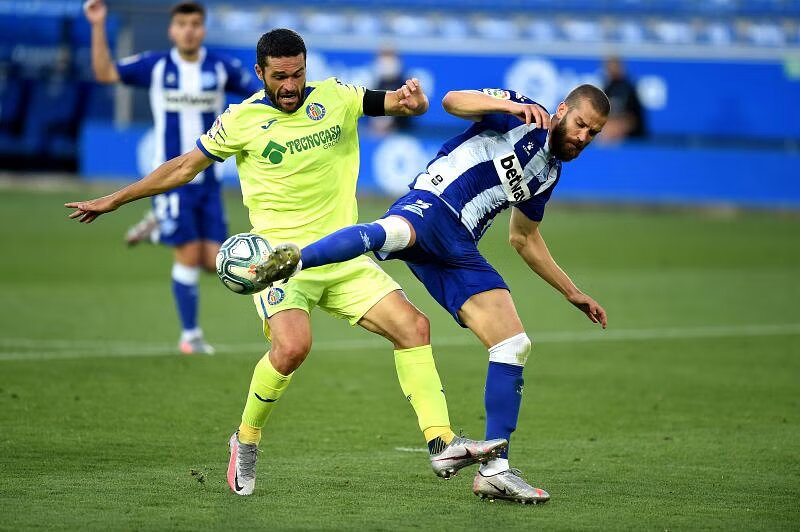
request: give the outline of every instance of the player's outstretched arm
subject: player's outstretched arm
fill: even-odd
[[[422,88],[418,79],[413,78],[406,81],[404,85],[395,91],[387,91],[384,100],[384,106],[385,114],[391,116],[416,116],[424,114],[429,109],[429,101]]]
[[[125,204],[142,198],[151,196],[171,190],[191,181],[197,174],[207,168],[213,161],[206,157],[197,147],[193,150],[164,163],[142,179],[111,194],[97,199],[65,203],[65,207],[75,209],[68,217],[84,223],[90,223],[102,214],[113,211]]]
[[[468,90],[461,90],[457,91],[451,91],[446,94],[442,101],[443,108],[449,113],[458,117],[474,121],[479,121],[483,115],[499,113],[514,115],[528,125],[535,123],[539,128],[549,128],[550,122],[550,116],[545,109],[536,103],[527,104],[519,103],[506,99],[495,97],[480,91]]]
[[[107,16],[107,7],[104,0],[87,0],[83,5],[84,14],[91,26],[91,56],[93,72],[96,80],[101,83],[114,83],[120,80],[119,74],[111,56],[106,33],[105,24]]]
[[[604,329],[607,325],[607,318],[606,313],[602,306],[589,296],[581,292],[565,272],[560,268],[551,255],[539,230],[539,223],[531,220],[518,209],[513,208],[510,225],[509,238],[511,244],[534,272],[564,295],[567,300],[583,312],[593,323],[600,323]]]

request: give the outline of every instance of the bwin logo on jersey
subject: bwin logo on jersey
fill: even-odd
[[[310,103],[306,108],[306,114],[311,120],[318,121],[324,117],[326,113],[325,107],[321,104],[317,103]]]

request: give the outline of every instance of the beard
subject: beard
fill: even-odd
[[[566,122],[565,117],[563,117],[551,132],[550,140],[551,152],[558,160],[565,161],[570,161],[574,159],[580,154],[581,150],[574,144],[567,140]]]
[[[301,92],[302,94],[305,90],[291,91],[279,90],[277,94],[273,91],[265,84],[265,93],[273,103],[277,107],[282,111],[289,113],[296,111],[302,104]]]

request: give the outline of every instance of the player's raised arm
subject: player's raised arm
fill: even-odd
[[[589,296],[581,292],[569,277],[558,265],[550,253],[539,230],[539,222],[534,221],[529,218],[517,208],[513,208],[510,222],[509,239],[511,244],[534,272],[565,296],[567,300],[583,312],[593,323],[600,323],[604,329],[607,325],[607,318],[606,313],[602,306]]]
[[[125,204],[142,198],[156,195],[171,190],[191,181],[197,175],[213,163],[198,147],[189,152],[165,162],[145,177],[109,195],[91,200],[66,203],[64,207],[76,209],[68,216],[72,219],[77,218],[80,222],[89,223],[104,213],[113,211]]]
[[[519,103],[512,101],[506,91],[499,90],[495,91],[506,96],[500,97],[481,91],[467,90],[449,91],[442,100],[443,108],[449,113],[458,117],[474,121],[479,121],[483,115],[496,113],[509,114],[515,116],[528,125],[534,123],[541,128],[549,128],[550,122],[550,116],[544,108],[535,103]]]
[[[386,115],[391,116],[416,116],[424,114],[429,109],[429,102],[427,97],[424,92],[418,79],[413,78],[406,81],[404,85],[395,91],[386,91],[384,99],[384,110]]]
[[[91,26],[91,56],[92,64],[95,80],[101,83],[114,83],[120,80],[119,74],[115,65],[112,59],[108,42],[105,25],[107,16],[107,7],[104,0],[87,0],[83,5],[84,12],[87,19]]]

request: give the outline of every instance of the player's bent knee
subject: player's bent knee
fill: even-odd
[[[414,326],[415,338],[413,339],[417,345],[428,345],[430,342],[430,322],[426,315],[420,312],[418,312],[414,320]]]
[[[404,349],[426,345],[430,344],[430,322],[426,315],[414,308],[413,312],[409,312],[394,324],[394,331],[387,331],[398,349]]]
[[[490,362],[495,362],[520,366],[525,366],[532,347],[532,342],[524,332],[504,340],[489,348],[490,357],[489,355]]]
[[[274,344],[270,350],[270,360],[277,371],[284,375],[288,375],[297,369],[303,362],[310,352],[311,346],[310,342],[301,341],[287,344]]]

